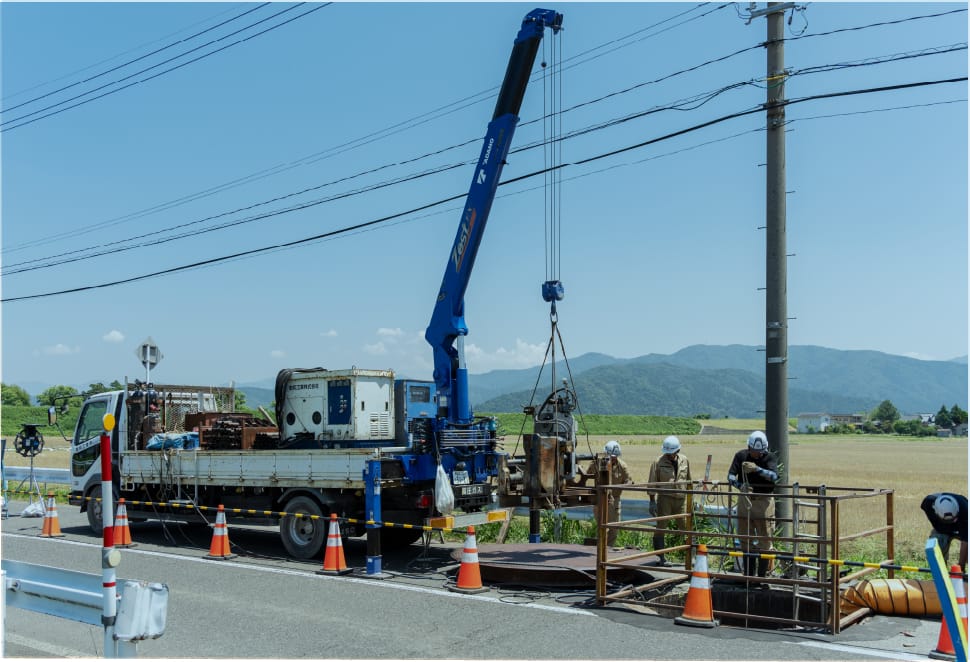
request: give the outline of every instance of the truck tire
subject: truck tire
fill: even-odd
[[[321,554],[327,539],[328,531],[328,522],[324,517],[321,507],[317,501],[307,496],[298,496],[285,503],[285,512],[292,514],[302,514],[302,517],[287,516],[283,518],[280,524],[280,533],[283,546],[292,557],[299,559],[322,558]]]
[[[92,532],[99,536],[103,535],[102,504],[101,498],[102,494],[102,488],[100,484],[96,484],[87,494],[88,500],[86,511],[89,526]]]

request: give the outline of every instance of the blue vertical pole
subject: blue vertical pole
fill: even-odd
[[[380,541],[383,517],[382,517],[381,494],[381,468],[379,459],[367,460],[364,471],[365,489],[365,505],[367,516],[365,527],[367,531],[367,544],[366,573],[367,577],[382,579],[388,576],[382,572],[382,561]]]

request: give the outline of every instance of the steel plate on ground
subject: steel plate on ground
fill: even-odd
[[[578,588],[595,586],[596,572],[596,547],[571,544],[481,544],[477,546],[480,570],[483,582],[511,584],[525,586],[544,586]],[[646,583],[652,579],[648,571],[648,564],[656,561],[654,556],[643,557],[643,567],[610,568],[608,580],[626,583]],[[611,549],[608,553],[610,558],[629,555],[636,550],[621,549],[615,551]],[[452,553],[452,558],[460,562],[464,551],[458,547]]]

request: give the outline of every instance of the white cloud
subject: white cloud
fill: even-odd
[[[377,335],[388,340],[395,341],[399,338],[403,337],[405,333],[401,328],[382,328],[377,329]]]
[[[62,343],[58,343],[58,344],[44,348],[42,353],[52,356],[62,356],[80,353],[79,345],[72,348],[67,346]]]
[[[517,338],[514,346],[511,350],[501,346],[493,352],[489,352],[472,343],[466,343],[465,348],[466,361],[471,372],[478,373],[499,369],[517,369],[533,367],[541,364],[545,354],[546,344],[532,344]]]
[[[278,359],[286,357],[286,353],[282,350],[271,350],[270,353],[271,358]]]
[[[334,329],[330,329],[330,330],[323,332],[320,333],[320,336],[325,337],[337,337],[338,335],[337,331]]]
[[[112,330],[101,337],[105,342],[114,343],[120,343],[124,341],[125,337],[123,333],[117,330]]]
[[[368,354],[375,355],[383,355],[387,354],[387,349],[386,345],[382,342],[376,342],[378,343],[367,345],[366,343],[363,347],[363,351]]]

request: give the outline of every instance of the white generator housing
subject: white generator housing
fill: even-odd
[[[299,371],[288,379],[280,426],[282,440],[301,436],[305,438],[311,435],[314,440],[328,442],[351,441],[385,441],[394,439],[394,424],[393,420],[394,374],[389,370],[354,369],[344,370]]]

